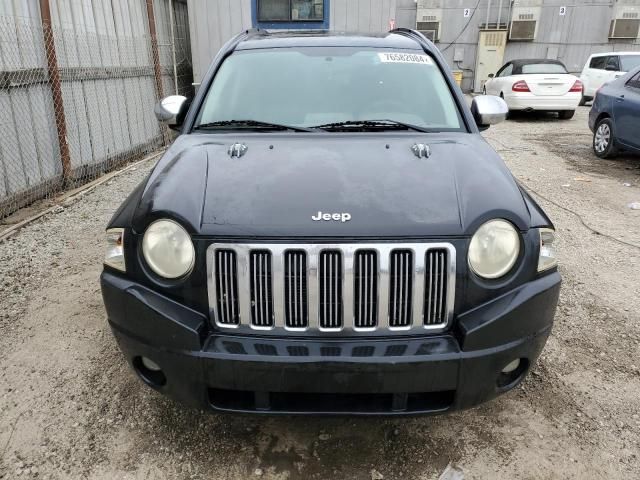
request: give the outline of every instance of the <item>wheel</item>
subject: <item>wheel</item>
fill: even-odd
[[[574,114],[575,114],[575,110],[565,110],[563,111],[559,111],[558,114],[560,119],[564,120],[568,120],[572,118],[573,118]]]
[[[579,106],[584,106],[586,104],[587,100],[585,96],[582,96],[579,103]]]
[[[597,123],[593,138],[593,150],[596,155],[601,158],[610,158],[615,156],[617,152],[617,149],[615,145],[613,124],[610,118],[603,118]]]

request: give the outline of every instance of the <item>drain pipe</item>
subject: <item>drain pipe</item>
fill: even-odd
[[[489,23],[491,8],[491,0],[488,0],[487,9],[486,20],[485,25],[485,29],[489,30]]]
[[[496,30],[499,30],[500,28],[501,17],[502,17],[503,0],[500,0],[499,3],[498,10],[498,14],[496,26]]]

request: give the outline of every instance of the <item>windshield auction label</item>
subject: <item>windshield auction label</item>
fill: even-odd
[[[384,63],[403,63],[422,64],[431,65],[433,61],[430,56],[422,54],[400,53],[378,53],[380,60]]]

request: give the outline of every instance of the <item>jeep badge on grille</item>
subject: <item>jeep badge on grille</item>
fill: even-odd
[[[340,221],[343,223],[351,220],[351,214],[347,213],[324,213],[319,211],[317,215],[311,217],[313,221]]]

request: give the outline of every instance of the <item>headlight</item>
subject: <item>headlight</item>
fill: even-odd
[[[519,255],[520,245],[519,235],[513,225],[507,221],[498,219],[489,221],[480,226],[472,238],[469,248],[468,262],[472,270],[481,277],[489,279],[495,279],[503,276],[509,272],[514,265]]]
[[[145,260],[151,269],[159,276],[169,279],[176,279],[184,276],[191,272],[195,259],[195,253],[192,241],[187,231],[176,222],[169,220],[157,220],[147,228],[143,238],[142,249]]]
[[[538,265],[538,272],[541,272],[557,266],[556,250],[554,245],[555,237],[555,232],[553,229],[543,228],[539,229],[540,239],[540,249]]]
[[[105,255],[104,264],[121,271],[126,271],[126,268],[124,254],[124,248],[123,241],[124,229],[120,228],[108,229],[106,233],[107,247]]]

